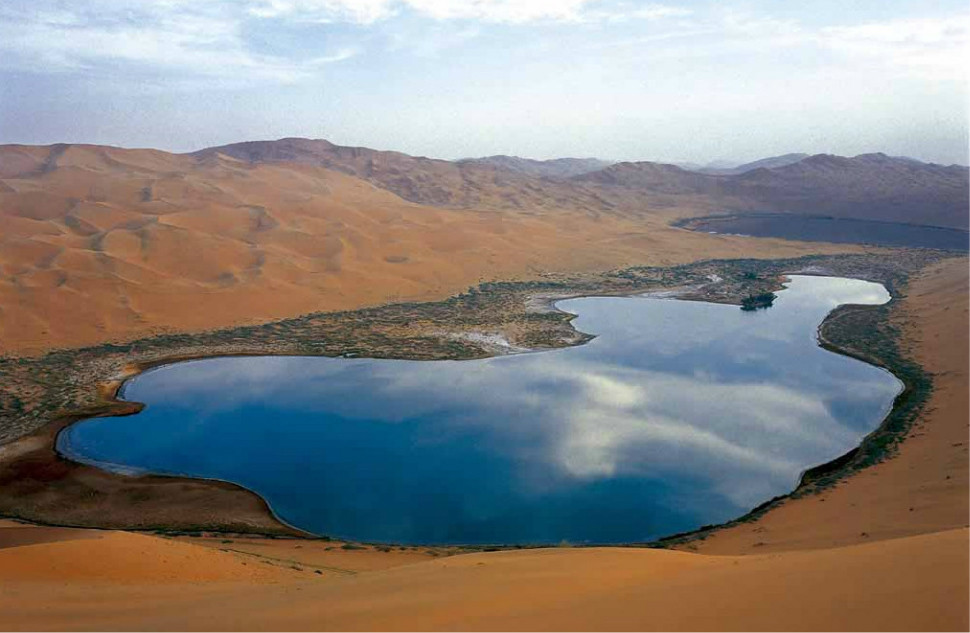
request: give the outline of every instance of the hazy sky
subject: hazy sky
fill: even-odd
[[[745,1],[664,3],[606,0],[1,0],[0,5],[0,143],[88,142],[184,151],[242,140],[303,136],[445,158],[505,153],[531,157],[592,156],[623,160],[707,161],[717,159],[745,160],[794,151],[854,154],[878,150],[942,163],[967,162],[967,61],[970,15],[966,1],[896,0]]]

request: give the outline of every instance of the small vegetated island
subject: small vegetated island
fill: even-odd
[[[759,309],[766,309],[772,306],[776,296],[772,291],[744,297],[741,302],[741,311],[755,311]]]

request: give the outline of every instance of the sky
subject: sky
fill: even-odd
[[[900,0],[732,0],[667,3],[609,0],[1,0],[0,5],[0,143],[81,142],[182,151],[240,141],[298,136],[443,158],[507,154],[543,159],[564,156],[676,162],[744,161],[791,152],[854,154],[877,151],[935,162],[967,164],[970,9],[966,1]]]

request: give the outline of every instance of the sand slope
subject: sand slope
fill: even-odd
[[[935,374],[936,388],[926,415],[896,457],[819,496],[792,501],[754,523],[716,534],[690,552],[615,548],[512,551],[430,559],[431,553],[330,550],[318,544],[299,550],[293,542],[195,543],[121,532],[30,527],[0,521],[0,629],[449,629],[842,630],[968,629],[968,547],[967,261],[964,257],[933,268],[910,286],[901,323],[913,353]],[[668,264],[709,257],[774,256],[858,249],[697,234],[666,227],[669,218],[710,210],[702,196],[669,207],[669,200],[636,198],[638,205],[602,213],[565,203],[447,209],[412,203],[351,175],[313,165],[248,163],[216,154],[199,159],[153,151],[64,145],[48,147],[4,146],[0,162],[0,354],[29,353],[55,346],[90,344],[165,330],[201,329],[400,299],[445,297],[483,279],[529,277],[543,271],[601,269],[636,263]],[[475,193],[481,199],[499,199],[499,189]]]
[[[688,195],[676,201],[629,192],[611,203],[589,194],[580,199],[548,182],[521,199],[509,206],[502,179],[476,180],[476,207],[442,208],[410,202],[359,177],[316,165],[293,163],[253,164],[217,153],[194,157],[163,152],[80,145],[47,146],[0,146],[0,355],[33,353],[53,347],[81,346],[175,330],[199,330],[272,320],[322,310],[350,309],[392,301],[445,298],[482,281],[537,277],[540,272],[602,270],[633,264],[673,264],[711,257],[788,256],[813,252],[851,252],[859,248],[699,234],[666,226],[671,217],[711,213],[713,201]],[[464,181],[441,180],[434,187],[464,187]]]
[[[835,549],[756,556],[704,556],[682,552],[627,549],[554,549],[465,555],[340,578],[307,579],[305,574],[242,560],[240,556],[150,537],[115,532],[93,541],[67,541],[0,550],[0,611],[4,629],[92,629],[179,630],[183,629],[472,630],[773,630],[942,630],[967,628],[967,598],[966,554],[967,529]]]
[[[320,542],[302,549],[294,541],[207,541],[206,546],[142,535],[0,524],[0,628],[93,630],[252,629],[747,630],[966,630],[970,624],[970,532],[967,528],[967,260],[963,258],[935,267],[913,283],[904,302],[906,339],[938,380],[927,416],[893,459],[853,477],[825,495],[790,502],[755,523],[723,532],[697,545],[702,553],[620,548],[530,550],[474,554],[428,560],[428,552],[329,551]],[[324,566],[321,575],[307,570]]]
[[[15,577],[17,584],[48,583],[67,585],[78,583],[108,583],[127,584],[136,579],[138,583],[148,585],[230,581],[261,582],[277,581],[286,575],[276,567],[256,564],[236,556],[146,535],[113,531],[34,527],[0,527],[0,563],[6,594],[12,585],[7,585],[8,580]],[[31,539],[33,532],[42,532],[39,538]],[[36,596],[42,600],[47,600],[42,592]]]
[[[932,267],[912,282],[903,303],[903,317],[900,321],[909,350],[934,377],[934,388],[927,409],[894,458],[858,473],[832,490],[787,503],[753,523],[716,533],[706,540],[691,545],[700,552],[718,554],[756,553],[794,549],[830,547],[944,530],[967,526],[970,515],[970,468],[968,427],[970,423],[968,353],[970,334],[968,259],[959,257]]]

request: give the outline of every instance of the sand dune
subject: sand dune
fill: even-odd
[[[465,555],[342,577],[313,576],[194,545],[138,535],[111,533],[92,541],[67,540],[0,550],[0,609],[5,629],[137,630],[262,629],[275,630],[710,630],[958,630],[967,626],[966,528],[939,533],[827,550],[753,556],[705,556],[680,552],[613,548],[534,550]]]
[[[16,578],[18,583],[50,583],[62,584],[85,583],[129,583],[135,581],[149,585],[176,583],[219,582],[230,581],[247,583],[277,581],[286,576],[280,568],[248,562],[241,558],[205,548],[191,546],[151,536],[123,532],[37,527],[0,527],[0,539],[9,540],[8,532],[17,531],[25,533],[16,536],[21,542],[10,547],[0,547],[0,558],[5,587],[10,578]],[[43,541],[25,542],[32,532],[44,532]]]
[[[825,494],[792,501],[756,522],[720,533],[697,545],[698,552],[620,548],[546,549],[471,554],[428,560],[428,552],[347,551],[328,543],[273,540],[212,538],[194,543],[133,534],[0,524],[0,622],[5,629],[138,630],[206,629],[556,630],[967,630],[970,601],[970,533],[967,528],[967,260],[963,257],[932,268],[913,282],[904,301],[904,340],[939,380],[927,413],[893,459],[855,475]]]
[[[790,501],[755,522],[718,533],[684,551],[613,548],[528,550],[436,557],[430,551],[359,551],[328,543],[217,537],[194,542],[133,533],[26,526],[0,520],[0,629],[318,629],[967,630],[968,622],[968,335],[967,259],[962,257],[928,270],[908,288],[900,324],[910,350],[934,375],[936,387],[926,413],[894,458],[862,472],[821,495]],[[482,205],[445,209],[409,202],[354,175],[311,164],[254,164],[218,154],[182,156],[153,151],[64,145],[48,147],[4,146],[0,158],[0,354],[31,353],[55,346],[92,344],[169,330],[195,330],[396,300],[443,297],[482,280],[525,278],[547,271],[604,269],[637,263],[669,264],[711,257],[787,256],[812,252],[846,252],[857,248],[697,234],[667,227],[670,218],[713,210],[710,199],[630,197],[608,212],[534,193],[543,203],[500,204],[502,187],[475,192]]]
[[[353,175],[315,165],[292,163],[253,164],[217,153],[193,156],[95,146],[62,145],[46,147],[0,146],[0,324],[0,355],[33,353],[52,347],[78,346],[132,338],[161,331],[199,330],[265,321],[321,310],[349,309],[391,301],[444,298],[485,280],[532,278],[540,272],[599,270],[634,264],[676,264],[707,257],[786,256],[811,252],[845,252],[859,249],[699,234],[666,226],[672,217],[710,213],[714,201],[686,196],[673,207],[669,200],[631,193],[609,205],[588,196],[573,200],[548,182],[514,208],[503,203],[503,183],[486,180],[477,186],[479,207],[439,208],[410,202]]]

